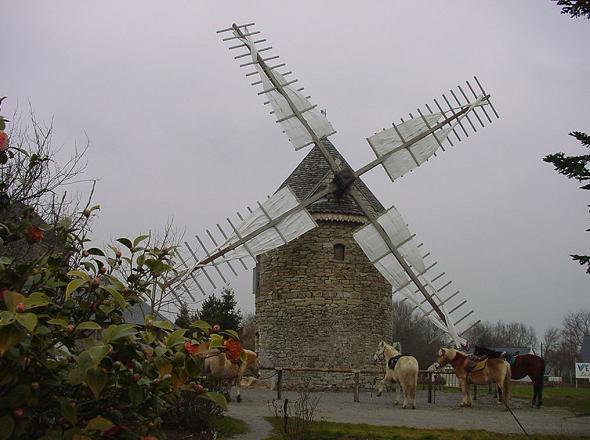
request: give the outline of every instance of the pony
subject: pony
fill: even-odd
[[[442,348],[438,351],[437,368],[450,364],[459,380],[463,396],[460,407],[472,407],[472,402],[469,387],[469,383],[478,384],[483,384],[496,383],[502,391],[503,402],[508,410],[510,407],[511,401],[510,390],[511,372],[510,365],[505,361],[501,359],[491,358],[481,358],[475,362],[469,355],[452,348]]]
[[[385,361],[385,376],[379,384],[377,396],[381,396],[388,383],[399,383],[396,387],[396,397],[395,404],[400,404],[400,387],[404,394],[404,399],[402,407],[405,410],[409,405],[412,409],[416,408],[415,398],[417,383],[419,366],[415,357],[408,355],[403,355],[392,346],[382,341],[378,345],[377,350],[373,357],[374,361]]]
[[[237,392],[237,402],[241,402],[241,397],[240,393],[241,387],[241,379],[247,372],[258,378],[259,376],[260,362],[257,353],[245,349],[246,357],[246,361],[235,363],[229,360],[223,352],[213,356],[207,357],[204,361],[204,371],[206,375],[229,382],[228,395],[232,385],[236,386]]]
[[[530,354],[518,355],[518,353],[511,355],[475,345],[474,354],[478,356],[486,356],[490,358],[498,358],[508,360],[511,367],[511,375],[512,379],[521,379],[528,375],[533,384],[533,396],[531,402],[531,407],[537,406],[538,409],[542,404],[542,397],[544,381],[545,363],[544,359],[536,355]]]

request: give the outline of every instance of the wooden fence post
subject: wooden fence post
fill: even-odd
[[[360,402],[359,396],[360,380],[360,371],[358,370],[354,370],[354,383],[355,381],[354,388],[354,402]]]
[[[282,389],[283,373],[282,368],[277,368],[277,376],[278,374],[277,383],[277,400],[281,400],[282,396],[281,398]]]
[[[477,400],[477,385],[475,384],[473,384],[474,396],[474,400]]]
[[[432,372],[428,372],[427,374],[428,380],[428,403],[432,403],[432,392],[433,382],[432,384],[433,379]]]

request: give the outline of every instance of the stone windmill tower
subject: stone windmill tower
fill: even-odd
[[[256,300],[257,349],[264,365],[320,368],[361,369],[374,367],[371,358],[380,340],[392,341],[391,285],[374,267],[353,238],[352,232],[369,221],[351,197],[338,198],[331,194],[306,208],[319,226],[286,245],[259,256],[256,264],[254,285]],[[314,147],[280,187],[289,186],[301,201],[318,189],[330,183],[334,177],[320,150]],[[315,388],[340,385],[351,380],[341,374],[326,375],[296,373],[291,379],[295,381],[310,380]],[[375,216],[386,210],[361,180],[360,180],[357,184],[363,197]],[[329,141],[324,141],[324,145],[337,160],[346,165],[346,161]],[[290,377],[286,374],[285,379],[288,385]]]
[[[254,69],[245,75],[258,78],[252,85],[260,85],[274,116],[296,150],[314,146],[276,193],[243,216],[238,213],[239,224],[227,217],[229,231],[217,223],[218,235],[206,230],[210,244],[197,236],[198,250],[185,241],[192,261],[182,260],[187,269],[180,284],[192,300],[192,293],[183,283],[193,282],[204,293],[200,283],[205,279],[215,288],[215,276],[227,283],[223,270],[237,274],[236,268],[256,264],[256,306],[260,353],[265,363],[276,366],[294,366],[360,369],[369,364],[372,353],[379,341],[392,339],[391,294],[395,293],[411,303],[416,311],[428,319],[457,346],[464,344],[463,333],[458,327],[474,310],[457,319],[453,314],[467,302],[451,305],[458,292],[448,295],[442,292],[451,283],[443,281],[444,274],[430,275],[436,262],[427,265],[424,260],[429,254],[424,254],[396,207],[385,209],[360,179],[364,173],[382,166],[392,181],[420,166],[434,156],[463,138],[497,114],[488,95],[474,76],[479,92],[468,82],[450,91],[453,102],[444,95],[409,118],[368,138],[377,159],[354,171],[327,138],[336,132],[327,119],[294,84],[298,80],[286,78],[293,72],[281,70],[286,64],[268,64],[279,56],[267,56],[270,47],[257,47],[266,39],[259,39],[251,24],[235,25],[220,31],[232,45],[231,50],[245,50],[234,57],[245,61],[239,66]],[[317,386],[338,385],[336,378],[324,379]]]

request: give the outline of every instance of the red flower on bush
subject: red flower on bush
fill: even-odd
[[[127,431],[127,426],[123,425],[115,425],[105,431],[104,432],[104,436],[108,438],[114,438],[118,437],[120,433]]]
[[[28,243],[31,244],[41,241],[44,237],[44,233],[39,227],[35,226],[30,226],[25,232],[25,237]]]
[[[197,344],[192,344],[188,341],[187,340],[184,344],[185,351],[188,353],[192,355],[196,355],[197,354],[199,349],[199,345]]]
[[[232,340],[226,340],[224,344],[226,352],[226,357],[230,360],[234,362],[237,362],[240,358],[241,351],[242,349],[239,341],[231,339]]]
[[[5,132],[0,130],[0,152],[6,151],[8,148],[9,144],[9,140],[8,136]]]

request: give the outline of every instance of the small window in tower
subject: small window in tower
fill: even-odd
[[[344,261],[345,257],[345,248],[344,244],[335,244],[334,247],[334,254],[333,259],[339,261]]]

